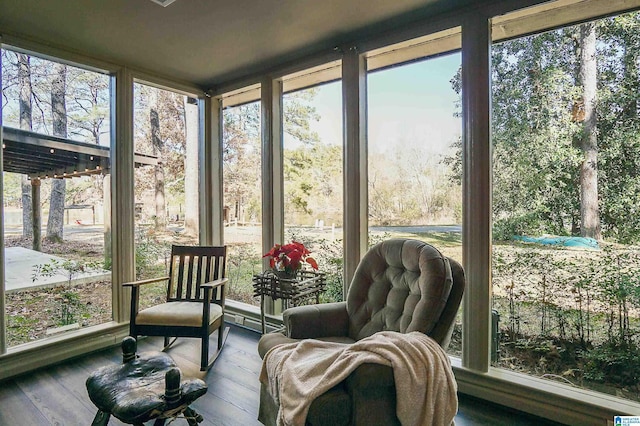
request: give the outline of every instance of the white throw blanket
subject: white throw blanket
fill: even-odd
[[[362,363],[374,363],[386,365],[393,367],[397,399],[396,414],[403,426],[424,425],[451,425],[458,408],[457,387],[448,356],[434,340],[418,331],[406,334],[386,331],[377,333],[353,344],[345,344],[309,339],[294,343],[279,345],[268,351],[264,358],[260,379],[267,387],[279,407],[277,424],[287,426],[304,425],[309,407],[314,399],[342,381]]]

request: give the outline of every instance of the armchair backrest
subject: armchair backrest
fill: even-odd
[[[169,270],[169,284],[167,288],[167,301],[204,301],[204,292],[201,288],[202,284],[225,277],[226,265],[226,246],[183,246],[173,245],[171,253],[171,262]],[[220,302],[221,296],[218,291],[213,291],[212,301]]]
[[[373,246],[364,256],[355,272],[347,297],[347,310],[349,317],[349,337],[358,340],[380,331],[396,331],[404,333],[415,331],[419,331],[431,336],[441,345],[447,346],[464,287],[464,273],[458,263],[445,257],[434,247],[421,241],[409,239],[390,239]]]

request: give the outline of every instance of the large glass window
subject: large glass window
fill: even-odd
[[[153,278],[168,274],[168,261],[172,244],[191,245],[199,243],[198,217],[199,213],[199,123],[198,100],[180,93],[160,89],[136,82],[134,86],[134,138],[135,172],[135,262],[137,279]],[[162,282],[157,285],[147,285],[142,288],[141,305],[154,304],[165,295],[166,283]]]
[[[459,178],[455,176],[455,147],[460,145],[461,125],[458,106],[459,94],[455,91],[460,59],[459,53],[368,74],[368,88],[369,198],[369,229],[371,238],[376,241],[387,236],[408,236],[425,240],[442,250],[445,254],[461,262],[461,191]]]
[[[286,94],[283,101],[284,109],[284,199],[285,243],[293,240],[301,242],[312,252],[311,256],[318,262],[318,270],[326,274],[327,290],[320,296],[324,301],[341,301],[343,297],[343,234],[342,230],[343,212],[343,176],[342,169],[343,157],[341,103],[341,82],[336,82],[325,85]]]
[[[639,76],[640,40],[637,36],[640,25],[640,15],[636,12],[496,44],[492,50],[493,90],[493,307],[499,315],[499,345],[494,353],[494,365],[557,381],[638,401],[640,394],[637,384],[640,373],[639,327],[640,321],[640,273],[639,227],[640,183],[636,174],[640,164],[640,89]]]
[[[246,104],[225,108],[223,112],[223,148],[224,240],[229,250],[227,298],[241,302],[256,305],[260,302],[253,297],[252,276],[262,271],[262,240],[261,151],[261,122],[259,101]]]
[[[107,185],[111,162],[110,147],[110,76],[9,49],[2,49],[4,145],[4,221],[6,316],[8,347],[111,321],[112,305],[110,241],[106,225],[111,213],[105,210],[111,195]]]
[[[462,197],[459,175],[460,166],[455,147],[460,147],[461,127],[457,90],[459,86],[457,74],[460,64],[460,54],[444,56],[368,74],[368,141],[369,241],[371,245],[388,238],[414,238],[430,243],[447,256],[462,262],[461,216]],[[449,350],[459,355],[461,346],[460,325],[456,328]]]

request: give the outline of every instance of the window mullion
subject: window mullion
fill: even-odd
[[[359,52],[353,47],[345,50],[342,65],[343,120],[344,165],[344,273],[344,294],[347,294],[348,286],[359,262],[367,248],[368,205],[367,168],[367,113],[366,60],[364,55]]]
[[[490,19],[481,15],[473,15],[466,19],[462,28],[462,75],[463,129],[463,262],[467,279],[463,303],[463,366],[475,370],[483,372],[488,371],[490,358],[491,282],[491,170],[490,121]]]

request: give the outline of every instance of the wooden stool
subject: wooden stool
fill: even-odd
[[[136,355],[137,343],[135,339],[129,336],[122,341],[123,365],[103,367],[93,372],[87,380],[86,385],[90,399],[99,409],[91,425],[106,426],[111,415],[127,424],[140,425],[155,418],[154,426],[164,425],[166,419],[183,416],[191,426],[196,426],[204,419],[188,405],[207,392],[207,386],[200,378],[181,382],[180,377],[181,373],[172,359],[164,352],[147,352]]]

